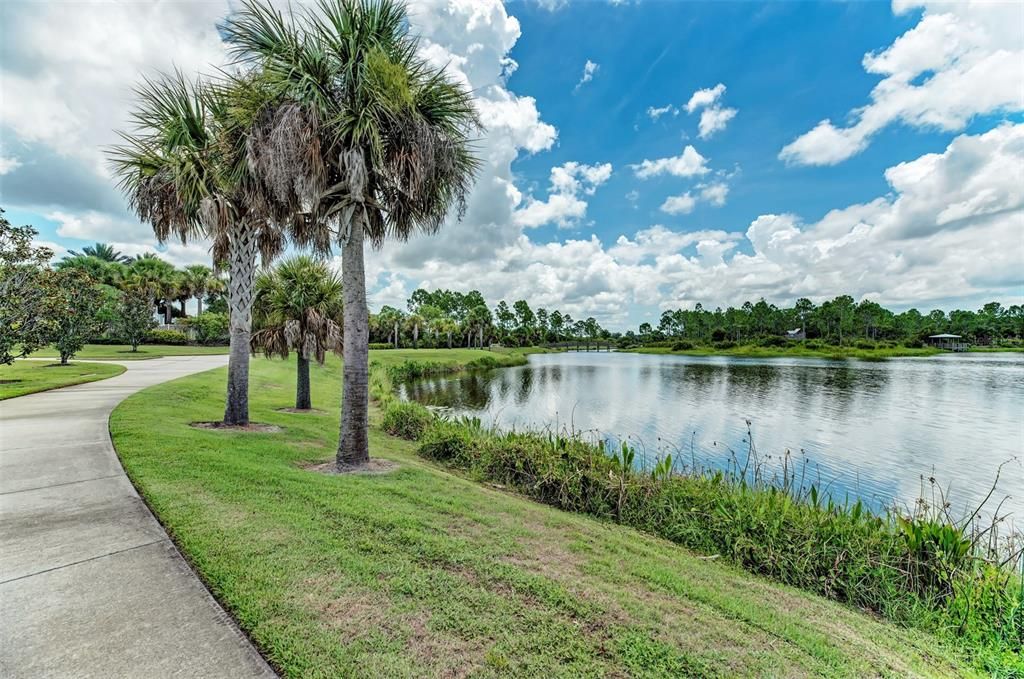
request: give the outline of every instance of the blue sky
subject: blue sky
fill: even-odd
[[[401,303],[416,286],[480,288],[490,300],[524,298],[624,329],[669,307],[733,305],[762,296],[782,305],[800,296],[822,299],[847,292],[899,308],[977,306],[984,301],[1022,302],[1024,256],[1024,5],[997,3],[967,6],[918,3],[589,2],[469,0],[418,0],[410,5],[412,27],[423,37],[424,55],[473,87],[488,131],[480,146],[485,165],[464,222],[448,224],[439,236],[390,245],[367,256],[372,304]],[[159,246],[122,205],[98,153],[130,108],[130,86],[142,75],[176,64],[188,73],[225,59],[214,24],[229,8],[216,2],[126,7],[4,4],[0,118],[0,203],[14,223],[33,223],[59,250],[105,239],[132,253],[156,248],[177,263],[208,260],[205,244]],[[724,113],[719,129],[700,135],[701,116]],[[714,93],[688,111],[686,105],[699,90]]]

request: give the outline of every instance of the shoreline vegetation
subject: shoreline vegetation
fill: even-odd
[[[808,358],[880,360],[890,358],[935,356],[952,353],[933,347],[909,347],[901,345],[851,345],[838,346],[809,341],[805,342],[794,342],[781,346],[763,346],[755,344],[735,345],[731,343],[721,346],[684,342],[666,346],[642,346],[619,349],[620,353],[671,354],[697,356],[724,356],[758,358]],[[1024,347],[971,347],[966,353],[1024,353]]]
[[[211,418],[223,404],[218,389],[225,371],[218,369],[149,388],[126,399],[113,413],[110,426],[115,446],[129,476],[204,581],[283,676],[335,676],[359,674],[367,667],[387,676],[443,676],[447,673],[534,677],[597,675],[672,676],[979,676],[954,643],[736,568],[730,554],[692,552],[640,525],[640,530],[583,512],[566,512],[532,500],[525,474],[537,472],[531,452],[536,435],[504,440],[465,423],[440,423],[427,413],[428,431],[404,433],[425,437],[418,443],[388,435],[383,428],[413,421],[389,411],[400,407],[422,417],[424,409],[394,398],[396,379],[524,363],[524,351],[490,352],[464,350],[372,351],[371,453],[400,466],[387,474],[325,475],[306,470],[333,457],[337,426],[333,418],[279,411],[290,402],[295,374],[294,360],[252,360],[253,420],[280,426],[281,433],[227,433],[193,429],[188,423]],[[463,425],[477,443],[503,452],[495,472],[524,452],[521,470],[499,489],[480,472],[426,459],[423,447]],[[339,405],[340,361],[329,356],[325,366],[311,366],[314,400],[328,410]],[[627,482],[620,518],[630,517],[652,482]],[[549,447],[551,461],[584,449],[567,440],[562,451]],[[552,476],[535,487],[546,492],[566,483]],[[596,465],[615,464],[600,451],[589,449]],[[772,544],[749,544],[752,554],[774,549]],[[991,666],[1008,667],[1013,658],[1008,652]],[[820,515],[792,508],[794,515],[812,519]],[[741,531],[754,525],[736,516]]]
[[[996,676],[1019,676],[1024,670],[1024,535],[1009,534],[998,515],[985,523],[980,506],[973,516],[960,520],[946,512],[940,488],[931,481],[931,497],[920,499],[911,512],[893,508],[883,515],[871,512],[860,501],[839,503],[802,478],[795,464],[785,467],[780,478],[763,472],[752,449],[743,463],[736,459],[727,471],[692,466],[666,455],[649,470],[635,467],[635,451],[624,443],[618,451],[576,432],[514,430],[504,432],[484,427],[478,418],[441,418],[421,405],[396,399],[395,386],[404,380],[453,370],[417,362],[372,369],[371,394],[383,410],[382,428],[390,434],[418,443],[417,453],[480,482],[492,483],[548,505],[643,530],[711,557],[727,559],[749,571],[875,613],[895,622],[936,633],[959,645],[977,667]]]

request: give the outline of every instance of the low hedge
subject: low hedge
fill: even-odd
[[[150,331],[146,337],[145,344],[180,345],[185,345],[189,344],[189,337],[180,331],[155,329]]]

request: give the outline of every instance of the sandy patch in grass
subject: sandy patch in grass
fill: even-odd
[[[278,433],[284,430],[280,426],[262,423],[250,423],[246,425],[227,425],[222,422],[193,422],[188,426],[198,429],[245,433]]]
[[[304,464],[300,465],[303,469],[313,472],[330,475],[359,474],[374,475],[390,473],[400,468],[399,464],[389,460],[378,458],[372,458],[366,463],[355,465],[347,465],[339,468],[334,461]]]

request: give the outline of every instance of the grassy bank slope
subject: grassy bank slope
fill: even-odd
[[[172,356],[209,355],[229,354],[229,347],[225,346],[153,345],[139,345],[137,352],[132,352],[130,345],[115,345],[87,344],[75,355],[75,359],[82,360],[139,360]],[[58,352],[52,347],[46,347],[40,349],[32,354],[33,358],[59,357]]]
[[[125,367],[113,364],[72,362],[68,365],[53,364],[41,361],[17,361],[11,365],[0,365],[0,400],[77,384],[105,379],[124,373]]]
[[[124,467],[206,581],[270,659],[287,676],[770,676],[970,676],[931,636],[905,631],[834,603],[759,579],[636,531],[549,508],[451,474],[415,456],[412,445],[371,429],[372,454],[398,462],[401,469],[385,475],[327,476],[302,470],[302,463],[332,459],[336,443],[340,380],[338,361],[312,371],[314,405],[326,411],[323,415],[278,413],[292,402],[295,364],[257,359],[252,364],[251,407],[254,420],[284,426],[279,434],[238,434],[189,428],[189,421],[217,419],[222,410],[224,369],[189,377],[135,394],[114,411],[110,426]],[[425,361],[427,352],[373,352],[370,359],[384,362]],[[436,354],[430,359],[464,364],[483,352],[461,350]]]

